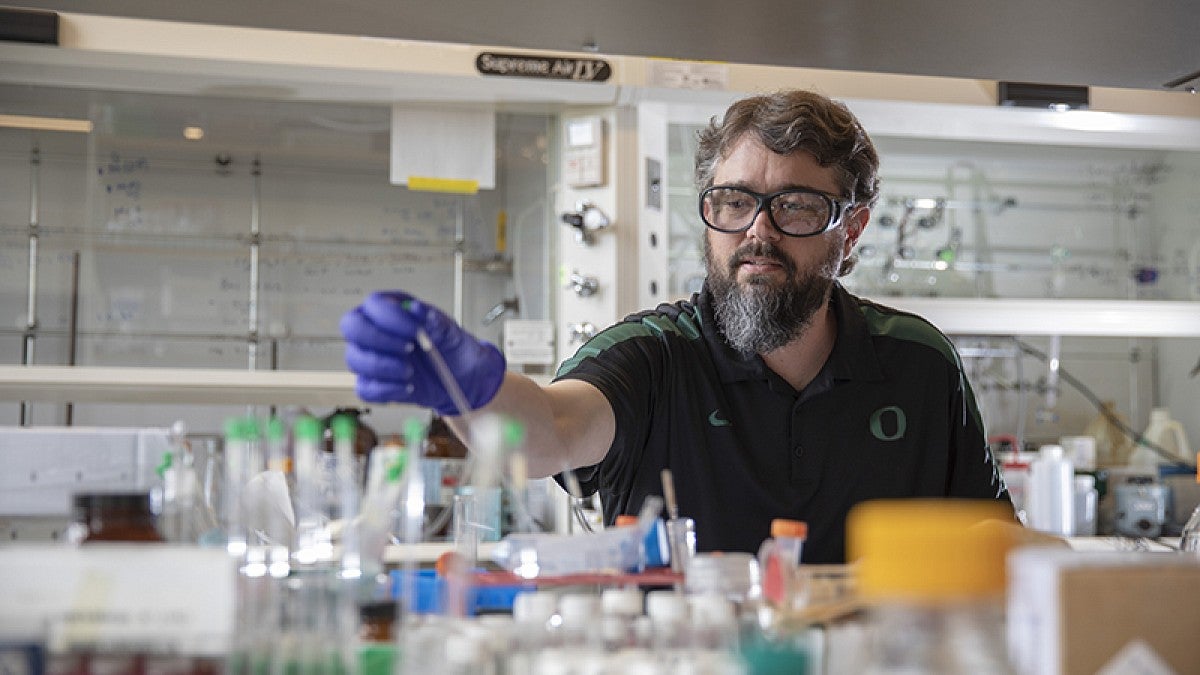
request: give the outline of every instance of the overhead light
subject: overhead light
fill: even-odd
[[[1059,111],[1088,109],[1089,105],[1089,90],[1087,86],[1054,85],[1000,81],[998,85],[998,104],[1002,106],[1017,107],[1031,107]]]
[[[83,133],[90,133],[93,129],[93,124],[90,120],[80,119],[0,114],[0,127],[47,131],[53,131]]]
[[[1052,127],[1071,130],[1097,132],[1119,132],[1130,131],[1136,128],[1137,124],[1130,116],[1116,113],[1086,110],[1068,111],[1062,115],[1054,115],[1044,123]]]
[[[182,135],[185,139],[193,141],[201,140],[204,136],[205,133],[203,128],[198,126],[188,126],[183,129]]]

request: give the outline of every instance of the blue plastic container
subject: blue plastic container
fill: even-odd
[[[434,569],[420,569],[408,574],[403,570],[393,570],[390,574],[393,599],[402,600],[410,589],[415,593],[411,608],[417,614],[443,614],[446,610],[447,581],[444,577],[440,577]],[[469,587],[466,594],[466,609],[469,615],[488,613],[511,612],[515,596],[525,588],[519,585]]]

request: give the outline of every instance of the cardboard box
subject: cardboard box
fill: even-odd
[[[1118,552],[1088,553],[1058,549],[1020,549],[1009,555],[1008,639],[1010,659],[1019,672],[1027,674],[1160,673],[1200,673],[1200,558],[1173,553]]]

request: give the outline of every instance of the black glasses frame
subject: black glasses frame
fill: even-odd
[[[707,188],[700,194],[698,205],[701,219],[707,227],[719,232],[733,234],[747,231],[753,224],[759,213],[766,209],[769,221],[776,230],[785,236],[801,238],[820,235],[840,224],[845,216],[855,205],[854,201],[833,196],[821,191],[802,188],[791,188],[768,194],[762,194],[741,187],[717,185]],[[822,229],[809,233],[800,234],[787,232],[776,222],[770,204],[779,196],[798,193],[817,195],[828,203],[830,216]],[[709,222],[704,213],[704,205],[707,195],[716,190],[734,190],[756,198],[756,208],[744,226],[733,229],[720,228]]]

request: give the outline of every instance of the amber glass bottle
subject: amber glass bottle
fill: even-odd
[[[425,511],[427,522],[441,525],[431,528],[430,535],[436,537],[448,537],[450,523],[447,511],[452,508],[454,496],[461,484],[467,456],[467,448],[441,417],[435,417],[431,420],[423,453],[426,470],[425,481],[435,483],[426,487],[427,502]]]
[[[152,513],[149,493],[142,492],[121,492],[117,493],[82,493],[74,495],[73,506],[75,523],[82,526],[84,531],[81,542],[160,542],[164,541],[156,526],[156,516]]]

